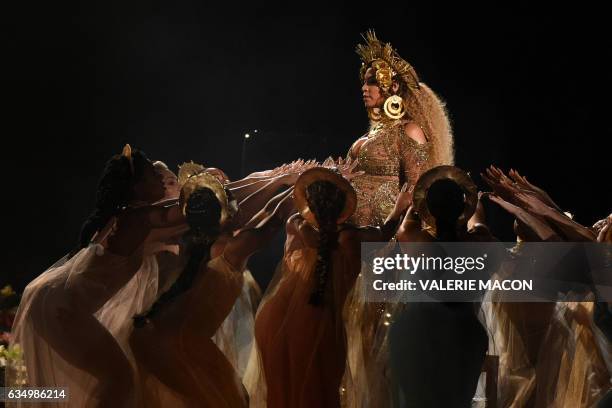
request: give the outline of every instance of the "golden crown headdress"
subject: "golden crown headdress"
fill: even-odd
[[[237,209],[235,205],[230,199],[222,183],[213,175],[208,172],[205,166],[195,163],[193,161],[181,164],[179,168],[178,182],[181,187],[181,192],[179,202],[183,214],[186,214],[186,207],[188,199],[193,192],[200,188],[207,188],[213,191],[221,206],[221,211],[220,224],[222,224],[230,218],[236,213]]]
[[[340,224],[344,223],[355,212],[357,200],[356,192],[349,181],[332,169],[321,167],[317,167],[307,170],[299,176],[295,184],[294,194],[296,207],[303,218],[312,225],[319,227],[315,214],[310,209],[308,203],[306,190],[310,184],[316,181],[327,181],[332,183],[346,194],[346,198],[344,207],[336,222]]]
[[[203,165],[192,162],[186,162],[179,166],[178,177],[178,182],[180,186],[184,185],[188,178],[192,176],[200,173],[205,171],[205,167]]]
[[[436,223],[435,218],[430,212],[427,203],[427,195],[431,186],[438,181],[448,179],[456,183],[463,191],[465,199],[464,210],[459,219],[459,223],[466,224],[474,213],[478,202],[478,190],[476,186],[468,173],[458,167],[447,165],[442,165],[430,169],[420,176],[415,185],[413,195],[413,205],[417,210],[421,219],[430,227],[435,227]]]
[[[357,45],[356,50],[362,61],[360,73],[361,80],[364,80],[367,68],[371,66],[376,69],[376,79],[382,89],[387,91],[391,85],[391,80],[394,75],[398,75],[408,86],[410,90],[417,90],[420,88],[419,83],[419,79],[415,70],[409,63],[400,57],[396,50],[392,47],[390,43],[384,43],[377,39],[374,30],[369,30],[362,36],[366,43]]]

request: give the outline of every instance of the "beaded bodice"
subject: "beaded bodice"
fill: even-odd
[[[413,187],[421,173],[428,169],[428,163],[430,148],[430,142],[421,144],[405,134],[404,129],[405,121],[396,120],[391,122],[379,123],[371,129],[367,135],[357,141],[351,148],[348,154],[353,160],[358,160],[357,171],[363,171],[366,173],[353,179],[352,183],[357,193],[357,208],[351,221],[359,226],[370,225],[382,225],[384,221],[393,208],[396,198],[403,183],[408,183],[408,191],[412,192]]]

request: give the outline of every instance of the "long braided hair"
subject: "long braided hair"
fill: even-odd
[[[315,272],[316,280],[315,287],[309,299],[309,303],[315,306],[319,306],[323,305],[324,296],[327,283],[332,266],[331,257],[331,252],[337,245],[337,237],[336,222],[342,211],[345,205],[346,198],[346,194],[333,183],[328,181],[321,180],[311,183],[306,189],[306,197],[309,208],[314,214],[319,225],[319,238],[317,260],[315,268]]]
[[[147,312],[134,317],[134,326],[138,328],[143,327],[149,319],[157,315],[163,306],[188,290],[191,286],[200,269],[200,265],[207,262],[210,258],[210,250],[220,231],[221,206],[214,192],[208,188],[198,188],[189,197],[186,203],[186,220],[190,228],[183,238],[189,256],[186,266],[171,287],[159,297]]]
[[[88,246],[94,234],[102,229],[112,217],[125,208],[133,197],[133,186],[142,179],[145,167],[150,161],[143,152],[137,149],[131,149],[132,164],[127,157],[120,155],[115,155],[108,160],[99,181],[95,197],[95,209],[82,224],[77,244],[69,254],[69,258],[73,256],[84,247]]]

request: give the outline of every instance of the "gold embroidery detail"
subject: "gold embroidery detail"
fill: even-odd
[[[408,183],[411,190],[419,176],[428,166],[430,143],[420,144],[405,134],[404,129],[405,121],[396,120],[388,122],[380,122],[373,126],[368,135],[368,139],[361,145],[357,155],[358,165],[356,170],[365,171],[364,175],[353,178],[352,183],[357,193],[358,205],[352,221],[358,225],[382,225],[393,207],[400,187],[404,182]]]

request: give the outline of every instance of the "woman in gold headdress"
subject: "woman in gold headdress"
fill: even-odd
[[[261,357],[266,393],[260,388],[256,394],[265,395],[268,408],[340,407],[340,384],[346,365],[346,342],[342,312],[344,302],[360,270],[360,241],[382,241],[390,239],[407,204],[406,195],[402,196],[382,228],[372,227],[359,228],[345,222],[354,212],[356,201],[355,192],[348,181],[330,169],[317,168],[306,171],[296,182],[295,192],[296,202],[300,213],[290,218],[286,225],[287,239],[284,256],[277,274],[278,279],[271,285],[256,317],[255,334]]]
[[[356,170],[364,174],[351,180],[357,194],[357,207],[351,221],[358,225],[380,225],[391,211],[400,187],[407,182],[409,196],[419,176],[433,166],[453,164],[453,145],[451,128],[443,103],[429,87],[420,81],[413,67],[398,54],[389,43],[384,43],[377,39],[372,30],[364,35],[365,43],[358,46],[357,51],[362,61],[360,73],[363,99],[370,121],[370,131],[352,144],[347,157],[359,161]],[[383,304],[363,304],[363,295],[357,292],[361,285],[356,285],[347,304],[348,329],[353,357],[353,372],[358,374],[347,382],[347,404],[359,406],[363,404],[385,405],[380,400],[385,393],[385,359],[375,362],[373,350],[384,347],[384,315],[390,312]]]
[[[243,228],[246,221],[250,221],[253,216],[263,207],[279,188],[293,183],[297,177],[297,173],[306,169],[308,164],[298,161],[291,164],[282,166],[272,170],[254,173],[240,180],[231,181],[222,169],[207,167],[191,162],[180,165],[179,178],[161,162],[154,163],[164,176],[164,183],[171,198],[178,199],[181,182],[185,182],[186,174],[202,171],[215,177],[225,188],[228,194],[228,200],[236,202],[238,210],[226,224],[225,229],[234,231]],[[242,378],[244,374],[254,339],[254,318],[261,296],[261,289],[248,269],[243,269],[243,288],[230,313],[214,335],[213,340]],[[164,293],[182,271],[180,257],[165,253],[157,256],[160,267],[160,273],[158,294]]]
[[[250,255],[267,243],[278,228],[283,224],[293,207],[291,197],[286,197],[273,208],[268,207],[256,217],[257,221],[249,224],[238,232],[228,228],[231,210],[226,190],[214,176],[204,171],[187,178],[181,191],[181,203],[191,231],[184,237],[182,249],[187,255],[186,265],[174,283],[153,305],[147,312],[135,318],[135,329],[131,335],[130,344],[135,355],[145,392],[142,397],[144,406],[211,407],[248,407],[248,398],[236,369],[211,338],[219,328],[230,312],[243,287],[243,271]]]
[[[453,144],[450,124],[443,104],[428,86],[421,82],[412,66],[400,57],[390,44],[381,42],[371,30],[365,36],[366,43],[358,46],[357,51],[362,60],[360,74],[363,99],[371,124],[369,132],[354,143],[349,151],[348,156],[359,161],[357,169],[365,172],[351,181],[357,193],[357,208],[352,221],[359,225],[380,225],[392,209],[402,183],[408,183],[409,194],[421,173],[436,165],[453,164]]]

